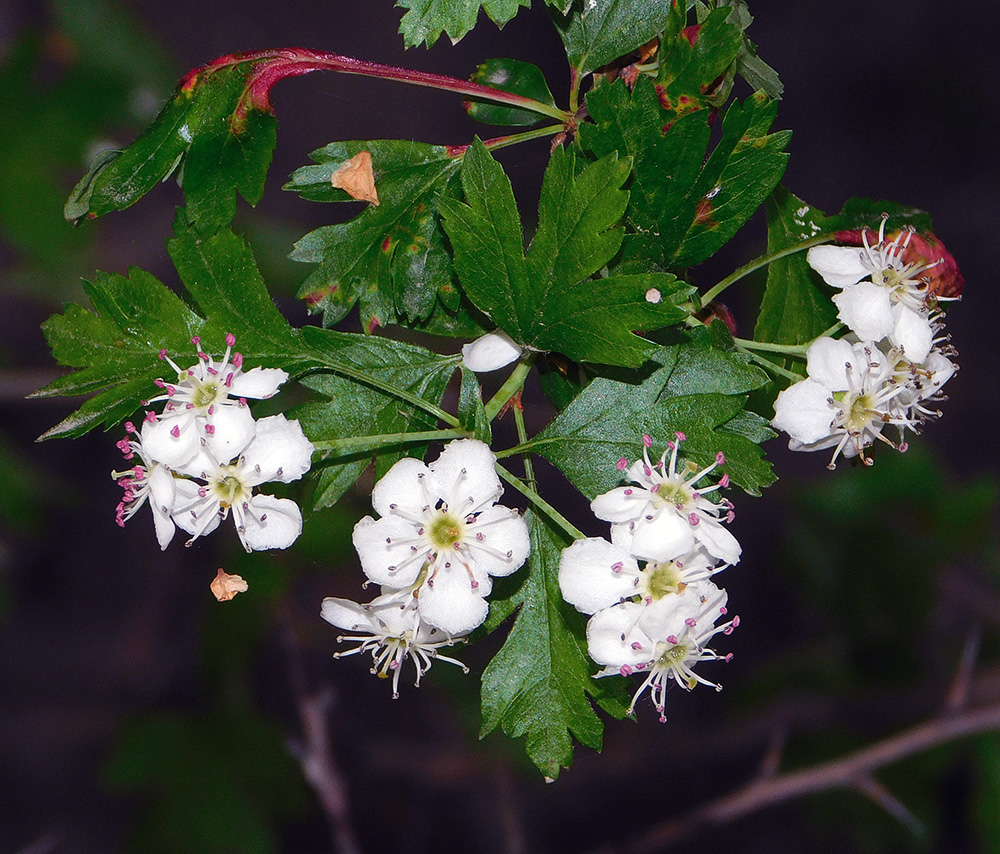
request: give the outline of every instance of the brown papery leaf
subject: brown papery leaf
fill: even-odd
[[[220,567],[216,577],[211,583],[210,588],[218,601],[228,601],[232,599],[239,593],[246,592],[248,588],[248,584],[241,576],[228,574]]]
[[[334,188],[343,189],[355,199],[369,202],[374,205],[379,205],[374,179],[371,154],[367,151],[361,151],[353,157],[341,164],[331,176],[331,183]]]

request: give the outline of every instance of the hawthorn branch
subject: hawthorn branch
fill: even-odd
[[[919,826],[906,809],[875,782],[872,775],[878,769],[943,744],[978,733],[1000,730],[1000,701],[978,709],[957,714],[940,715],[901,733],[844,757],[801,770],[773,776],[761,776],[734,792],[679,818],[662,823],[622,846],[598,849],[594,854],[651,854],[681,840],[701,828],[727,824],[749,814],[773,805],[814,793],[842,789],[856,789],[870,797],[910,827]]]

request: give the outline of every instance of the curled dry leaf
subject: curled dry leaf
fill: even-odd
[[[232,599],[239,593],[246,592],[248,588],[248,584],[241,576],[228,574],[220,567],[216,577],[211,583],[210,588],[218,601],[228,601]]]
[[[331,174],[331,183],[333,187],[344,190],[355,199],[369,202],[374,205],[379,205],[374,179],[371,154],[367,151],[362,151],[343,163]]]

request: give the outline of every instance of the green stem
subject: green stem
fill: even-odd
[[[574,540],[585,538],[585,534],[578,529],[524,482],[498,464],[496,469],[500,477],[523,494],[533,505],[554,523],[561,528]]]
[[[514,370],[502,386],[485,406],[485,412],[488,421],[492,422],[502,408],[517,392],[521,390],[534,360],[534,356],[530,355],[521,359]]]
[[[812,342],[807,342],[803,344],[793,344],[785,345],[766,342],[759,342],[751,340],[738,338],[733,338],[734,342],[738,348],[745,351],[752,350],[798,356],[804,356]]]
[[[830,242],[833,238],[832,234],[826,233],[770,254],[763,255],[736,270],[729,276],[725,278],[703,295],[701,301],[703,306],[709,303],[731,285],[753,272],[777,260],[821,244]]]
[[[753,352],[745,351],[749,357],[753,361],[757,363],[767,370],[775,374],[782,376],[795,382],[801,381],[803,377]]]
[[[501,451],[496,451],[495,454],[498,459],[502,459],[520,454],[524,454],[536,448],[562,440],[560,439],[541,439],[537,438],[528,441],[524,441],[517,445]]]
[[[511,135],[486,140],[482,143],[487,149],[494,150],[518,144],[535,139],[554,135],[564,130],[564,125],[551,125]],[[456,152],[464,153],[469,146],[453,147]]]
[[[527,434],[524,419],[522,406],[518,403],[513,406],[514,416],[519,442],[523,444],[527,441]],[[526,452],[523,455],[523,462],[525,475],[525,479],[530,488],[537,491],[537,484],[533,469],[530,453]]]
[[[383,434],[368,436],[357,436],[331,440],[313,442],[314,448],[319,451],[349,449],[353,451],[362,451],[392,445],[422,442],[439,441],[468,437],[468,432],[463,430],[435,430],[420,432],[405,432],[390,434]]]

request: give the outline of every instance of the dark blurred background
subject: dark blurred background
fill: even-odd
[[[744,560],[721,579],[744,625],[724,643],[736,659],[719,674],[726,691],[671,692],[666,726],[641,702],[635,722],[609,722],[603,755],[578,749],[573,769],[546,786],[516,745],[496,735],[477,741],[477,679],[441,665],[395,703],[359,658],[333,662],[336,631],[318,619],[319,600],[330,594],[357,598],[361,574],[348,536],[368,504],[361,494],[308,521],[301,541],[288,554],[244,556],[224,534],[160,553],[143,513],[122,531],[114,525],[116,434],[36,445],[33,439],[70,412],[72,401],[25,401],[23,396],[57,375],[38,326],[66,301],[84,301],[79,279],[136,265],[176,283],[164,244],[181,192],[169,181],[132,209],[72,229],[62,219],[62,202],[96,150],[128,142],[150,121],[186,70],[227,52],[299,45],[466,78],[484,58],[510,56],[542,65],[560,104],[568,87],[562,47],[538,0],[500,32],[486,20],[459,44],[404,52],[392,0],[260,0],[154,3],[101,0],[5,0],[0,7],[0,628],[0,851],[39,854],[130,852],[346,852],[299,767],[317,719],[325,724],[349,825],[362,852],[546,852],[615,850],[656,822],[680,816],[751,779],[775,743],[785,744],[783,769],[831,759],[940,713],[969,637],[982,640],[970,688],[972,704],[1000,701],[1000,551],[997,544],[997,295],[998,157],[992,4],[870,1],[827,4],[757,0],[750,35],[786,85],[776,127],[794,129],[785,185],[828,213],[856,194],[927,208],[966,277],[966,296],[947,315],[963,369],[949,385],[945,415],[904,455],[878,453],[875,468],[825,471],[825,455],[791,455],[777,439],[768,447],[782,480],[760,499],[734,495]],[[1000,737],[988,735],[942,746],[877,774],[921,824],[911,828],[856,792],[828,793],[786,803],[693,837],[703,851],[792,852],[1000,852]],[[307,270],[285,258],[295,238],[340,213],[279,190],[311,150],[336,139],[395,137],[464,144],[478,131],[453,97],[423,89],[318,73],[278,85],[273,100],[281,128],[268,192],[256,211],[241,210],[235,227],[250,237],[272,291],[293,322],[308,322],[293,293]],[[503,154],[524,211],[532,211],[549,144],[543,141]],[[707,287],[764,249],[764,224],[756,219],[696,276]],[[219,565],[249,580],[249,593],[217,604],[207,589]],[[745,334],[751,332],[756,283],[732,306]],[[479,673],[500,642],[492,638],[461,655]]]

